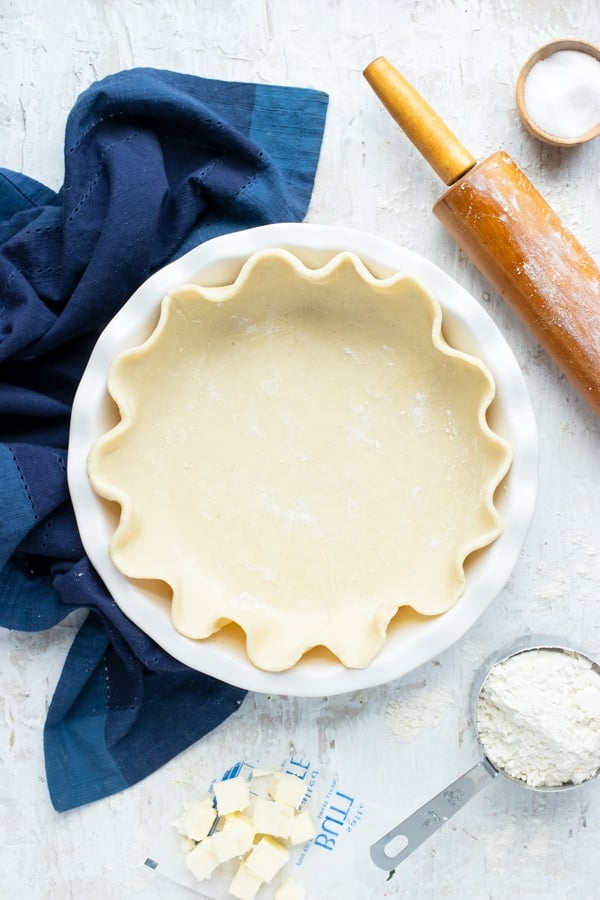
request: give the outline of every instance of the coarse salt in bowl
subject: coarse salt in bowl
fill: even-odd
[[[565,147],[574,146],[592,140],[600,134],[600,48],[588,42],[575,40],[559,40],[543,46],[531,55],[521,70],[517,81],[516,100],[520,117],[530,133],[545,143]]]

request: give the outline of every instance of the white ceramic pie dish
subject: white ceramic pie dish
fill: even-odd
[[[243,231],[207,242],[152,276],[131,298],[103,332],[91,356],[74,401],[68,461],[69,484],[82,541],[93,564],[122,611],[171,655],[192,667],[249,690],[307,696],[340,693],[369,687],[403,675],[449,647],[472,626],[505,584],[519,555],[534,507],[537,478],[537,439],[535,423],[524,380],[510,349],[485,311],[470,295],[432,263],[392,243],[356,230],[301,224],[283,224]],[[195,281],[206,286],[232,283],[246,259],[257,251],[275,247],[290,250],[308,266],[321,266],[342,250],[356,253],[378,278],[402,270],[419,281],[442,304],[444,336],[454,348],[481,358],[495,378],[497,394],[488,412],[489,425],[513,447],[513,467],[496,493],[495,502],[503,521],[503,533],[493,544],[466,560],[466,589],[454,607],[440,617],[424,618],[407,609],[400,611],[390,626],[384,648],[365,669],[348,669],[324,651],[311,651],[291,669],[276,673],[259,670],[246,657],[243,632],[228,628],[201,642],[186,638],[172,627],[169,597],[153,585],[127,579],[112,563],[108,547],[117,523],[116,512],[93,492],[85,466],[91,446],[119,419],[105,387],[109,368],[116,354],[145,340],[156,325],[161,298],[176,286]]]

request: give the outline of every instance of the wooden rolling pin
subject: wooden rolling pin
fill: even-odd
[[[582,397],[600,415],[600,271],[592,257],[563,225],[557,215],[506,153],[498,152],[478,163],[423,98],[385,58],[379,57],[367,66],[363,74],[386,108],[445,184],[451,186],[434,205],[433,212],[493,286],[521,318]]]

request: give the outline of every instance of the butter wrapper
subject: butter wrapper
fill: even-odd
[[[370,846],[397,824],[397,815],[370,803],[334,772],[326,769],[308,758],[297,754],[281,761],[280,765],[267,769],[251,761],[241,760],[230,767],[218,781],[241,775],[249,779],[251,796],[259,796],[267,790],[268,779],[264,774],[278,770],[292,774],[303,781],[305,792],[301,807],[309,810],[317,828],[317,835],[305,844],[290,848],[290,859],[273,881],[262,885],[255,900],[274,900],[277,889],[286,879],[291,878],[303,887],[307,900],[345,900],[349,897],[368,896],[371,900],[399,896],[399,885],[392,872],[387,873],[375,866],[370,857]],[[209,879],[198,881],[186,867],[183,842],[174,823],[182,813],[182,809],[176,809],[156,834],[145,863],[160,875],[211,900],[224,900],[230,896],[228,889],[240,860],[224,862]],[[197,794],[205,794],[214,784],[203,786]]]

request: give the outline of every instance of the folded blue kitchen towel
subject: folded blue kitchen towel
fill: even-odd
[[[219,81],[141,67],[119,73],[93,84],[77,100],[66,125],[64,186],[57,192],[24,175],[0,168],[0,625],[23,632],[50,629],[77,608],[88,610],[67,657],[48,712],[44,736],[48,788],[54,808],[64,811],[114,793],[140,780],[225,720],[240,704],[245,692],[192,670],[170,657],[123,615],[84,554],[71,506],[65,474],[71,402],[98,333],[148,275],[199,243],[223,233],[274,222],[303,220],[310,200],[326,118],[327,94],[310,89]]]

